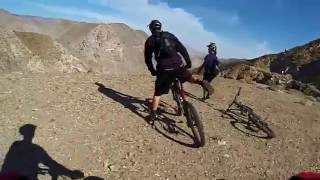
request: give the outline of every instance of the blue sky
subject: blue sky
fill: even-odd
[[[24,14],[48,17],[63,18],[83,21],[98,22],[123,22],[136,29],[148,31],[147,26],[151,19],[159,19],[163,24],[164,29],[173,33],[184,43],[200,51],[206,51],[205,45],[211,41],[218,43],[218,56],[225,57],[251,58],[269,53],[277,53],[320,37],[320,28],[319,17],[320,1],[316,0],[208,0],[102,0],[1,0],[0,8],[2,8],[18,14]]]

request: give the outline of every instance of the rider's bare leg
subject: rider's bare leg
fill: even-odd
[[[150,117],[150,122],[152,126],[154,125],[154,121],[158,118],[157,112],[156,112],[158,108],[160,101],[160,96],[154,96],[152,102],[152,107]]]
[[[208,81],[202,80],[195,76],[191,76],[191,78],[189,80],[190,83],[193,83],[201,85],[203,89],[204,88],[208,93],[208,95],[209,95],[213,94],[213,90],[214,91],[212,87]]]
[[[202,86],[203,84],[202,80],[195,76],[191,76],[191,78],[189,80],[190,83],[193,83],[198,84]]]
[[[152,111],[156,112],[158,108],[160,101],[160,96],[155,96],[153,97],[152,106]]]
[[[205,88],[203,88],[203,99],[205,99],[207,92]]]

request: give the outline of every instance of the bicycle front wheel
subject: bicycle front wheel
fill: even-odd
[[[184,108],[185,114],[189,128],[191,128],[192,131],[194,136],[194,145],[197,147],[201,147],[205,145],[205,138],[203,125],[197,112],[194,106],[190,103],[185,101],[184,104]]]
[[[267,138],[268,138],[270,139],[275,137],[275,133],[273,132],[271,128],[269,128],[269,126],[264,122],[254,122],[259,129],[263,131],[263,132],[267,134]]]
[[[172,93],[174,101],[177,103],[177,107],[176,111],[178,116],[181,116],[183,113],[182,102],[180,97],[178,93],[179,93],[177,88],[175,87],[172,88]]]

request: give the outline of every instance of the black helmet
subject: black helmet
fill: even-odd
[[[156,30],[160,31],[161,29],[162,24],[161,23],[159,20],[152,20],[149,25],[149,30],[152,32]]]
[[[217,51],[217,47],[215,43],[211,42],[210,41],[209,45],[206,46],[211,50],[215,52]]]

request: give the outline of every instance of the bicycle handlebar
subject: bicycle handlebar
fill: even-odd
[[[239,96],[242,89],[242,87],[239,87],[238,91],[236,95],[237,98]]]
[[[237,102],[237,98],[241,95],[240,94],[242,87],[239,87],[238,91],[234,98],[232,102],[232,104],[236,102]]]

